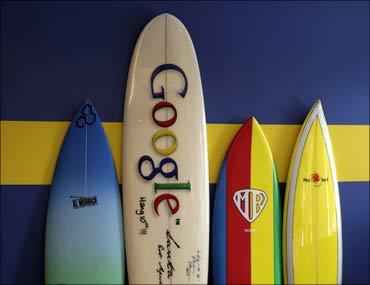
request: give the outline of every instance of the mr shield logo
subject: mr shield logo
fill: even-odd
[[[249,222],[251,223],[258,218],[265,206],[267,201],[267,196],[264,192],[260,190],[250,189],[244,189],[236,192],[233,197],[234,202],[241,215]]]

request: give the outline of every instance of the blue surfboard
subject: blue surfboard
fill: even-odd
[[[45,283],[74,284],[111,284],[124,282],[124,253],[121,197],[113,159],[107,139],[97,112],[90,101],[86,100],[76,114],[65,137],[59,156],[52,183],[47,214],[45,249]]]

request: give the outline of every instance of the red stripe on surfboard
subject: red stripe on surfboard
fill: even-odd
[[[227,245],[226,268],[227,272],[226,276],[228,284],[251,284],[251,249],[250,224],[241,214],[234,203],[233,197],[236,191],[250,188],[250,176],[251,146],[252,120],[249,120],[237,134],[228,153],[227,160],[227,187],[226,202],[227,214],[226,237]],[[244,209],[249,207],[245,199]]]

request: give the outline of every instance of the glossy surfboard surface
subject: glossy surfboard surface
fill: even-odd
[[[305,121],[300,132],[292,157],[285,196],[284,215],[283,242],[284,268],[285,281],[290,284],[340,284],[342,279],[342,239],[340,203],[337,178],[332,148],[328,129],[320,100],[312,108]]]
[[[122,284],[124,280],[124,252],[121,197],[112,156],[109,145],[97,113],[91,102],[87,100],[77,112],[67,132],[60,152],[51,187],[47,216],[45,250],[45,283],[50,284]]]
[[[209,233],[209,187],[205,116],[200,75],[195,52],[191,39],[184,25],[172,15],[162,14],[151,20],[140,34],[132,57],[125,98],[123,133],[123,193],[126,253],[129,282],[133,284],[206,284],[208,275]]]
[[[212,226],[212,258],[213,278],[214,284],[280,284],[282,280],[281,233],[281,213],[279,188],[276,170],[268,142],[260,126],[255,118],[251,118],[241,128],[234,139],[229,149],[221,169],[215,195]]]

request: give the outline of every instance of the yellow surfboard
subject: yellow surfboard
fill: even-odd
[[[306,118],[298,137],[292,157],[288,176],[285,197],[283,235],[283,251],[285,284],[340,284],[342,280],[342,239],[340,201],[337,178],[332,148],[328,129],[320,101],[317,101]]]

